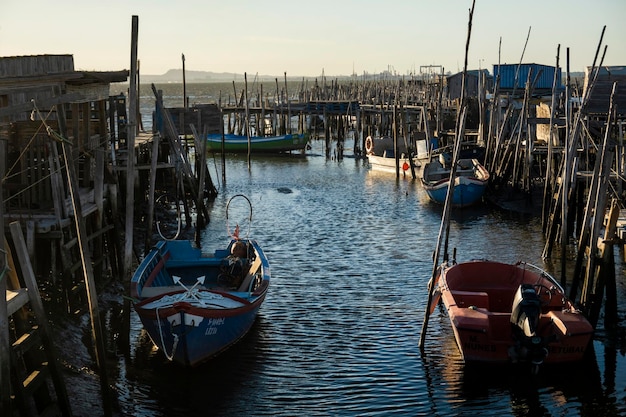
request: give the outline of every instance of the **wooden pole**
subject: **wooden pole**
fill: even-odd
[[[129,277],[132,269],[133,241],[134,215],[134,181],[135,165],[134,160],[136,128],[136,76],[137,54],[138,32],[138,16],[134,15],[132,19],[131,48],[131,63],[129,93],[129,118],[128,123],[126,185],[125,235],[124,267],[123,272],[123,277]]]
[[[49,360],[50,370],[51,376],[53,380],[58,404],[64,416],[71,416],[72,414],[66,388],[57,359],[58,358],[53,341],[51,329],[48,325],[48,320],[40,295],[39,290],[33,269],[30,260],[20,224],[18,221],[10,223],[11,234],[22,271],[22,276],[26,285],[29,296],[30,305],[37,318],[41,336],[41,342]],[[105,401],[104,408],[108,408],[108,401]],[[8,362],[8,356],[2,358]]]
[[[547,212],[546,208],[549,207],[550,195],[554,191],[553,182],[553,164],[554,160],[553,149],[553,144],[555,137],[554,121],[556,104],[558,75],[559,71],[560,45],[558,45],[557,50],[555,70],[553,80],[551,101],[550,110],[550,117],[549,134],[547,150],[547,156],[546,173],[544,185],[543,205],[542,212],[542,227],[545,233],[545,229],[547,221]]]
[[[185,62],[185,57],[183,53],[182,55],[182,67],[183,87],[183,106],[186,110],[188,107],[188,102],[186,88],[186,83]]]
[[[163,105],[162,96],[158,93],[154,84],[151,85],[154,94],[157,100],[157,106],[163,117],[166,137],[173,150],[173,156],[177,159],[189,184],[189,188],[195,201],[198,211],[197,215],[201,215],[208,219],[209,217],[208,212],[203,200],[199,199],[198,200],[196,179],[190,167],[190,163],[186,153],[181,147],[178,138],[178,133],[169,112]]]
[[[7,304],[6,300],[7,280],[4,276],[8,275],[7,252],[5,248],[4,229],[4,201],[3,194],[5,171],[6,143],[6,138],[2,137],[0,140],[0,220],[1,218],[0,227],[0,300],[0,415],[5,416],[13,416],[11,405],[11,382],[10,351],[11,347],[9,335],[9,325]]]
[[[394,102],[393,113],[393,143],[395,163],[396,178],[399,178],[399,174],[400,170],[399,163],[400,159],[398,150],[397,131],[396,119],[397,113],[397,108],[395,103]]]
[[[57,109],[59,127],[68,183],[68,188],[70,193],[79,248],[90,314],[93,340],[95,347],[96,359],[99,372],[104,415],[108,416],[112,415],[110,396],[106,367],[106,353],[100,319],[96,287],[93,274],[90,250],[88,244],[88,235],[85,220],[82,215],[82,210],[79,192],[78,179],[75,168],[72,144],[66,139],[65,108],[60,104]]]
[[[457,132],[449,184],[443,212],[437,244],[433,258],[433,267],[431,277],[428,284],[428,298],[418,346],[423,352],[425,337],[430,315],[431,305],[433,298],[433,293],[437,283],[439,275],[439,254],[441,245],[441,241],[445,230],[445,240],[443,260],[447,261],[448,255],[447,251],[449,231],[449,219],[454,188],[454,180],[456,173],[456,167],[461,147],[460,143],[464,135],[464,127],[466,115],[465,96],[465,81],[467,70],[468,53],[471,34],[472,20],[475,4],[475,0],[473,2],[469,14],[468,30],[465,53],[465,62],[462,81],[462,85],[460,103],[460,113],[457,118],[456,128]]]
[[[247,137],[248,144],[247,155],[248,170],[251,171],[251,141],[249,123],[250,125],[249,114],[248,91],[247,77],[247,73],[244,73],[244,83],[245,105],[245,130]]]
[[[291,115],[290,102],[287,85],[287,76],[285,71],[284,73],[285,88],[285,92],[287,103],[287,110],[288,108],[287,117],[287,133],[290,134],[292,133],[291,126]]]
[[[152,245],[151,242],[152,238],[154,215],[154,199],[156,184],[156,179],[158,156],[160,134],[156,133],[153,137],[150,174],[148,202],[148,212],[146,230],[146,235],[144,247],[144,256],[148,253]]]
[[[208,128],[206,124],[204,125],[202,136],[199,135],[195,126],[191,123],[190,127],[194,137],[196,153],[196,160],[198,164],[198,199],[203,201],[204,197],[205,184],[207,171],[206,160],[206,140]],[[198,216],[197,225],[197,229],[203,229],[209,219],[202,216]],[[199,244],[199,241],[195,242]]]

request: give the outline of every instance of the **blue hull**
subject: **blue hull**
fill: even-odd
[[[451,204],[456,207],[463,207],[475,204],[476,203],[481,200],[486,188],[486,183],[480,182],[482,183],[471,183],[455,185],[452,198]],[[425,185],[424,188],[431,200],[439,204],[445,204],[448,189],[449,181],[448,181],[432,186]]]
[[[270,267],[267,259],[255,240],[232,240],[226,248],[217,250],[211,255],[204,254],[188,241],[162,241],[146,256],[131,279],[131,295],[134,301],[133,306],[150,338],[169,360],[185,366],[195,366],[214,357],[234,344],[249,331],[266,296],[270,280]],[[240,257],[231,256],[233,246],[243,242],[246,248]]]
[[[203,311],[195,309],[182,305],[159,311],[158,317],[155,313],[137,311],[141,317],[143,325],[153,342],[163,353],[168,359],[185,366],[195,366],[216,356],[234,344],[247,334],[254,322],[264,298],[259,298],[255,304],[245,308],[243,312],[226,311],[222,314],[212,314],[203,316]]]
[[[486,190],[489,179],[489,172],[475,159],[460,159],[457,164],[456,174],[451,201],[451,205],[455,207],[463,207],[475,204],[481,200]],[[442,163],[442,158],[427,163],[424,169],[422,180],[423,187],[431,200],[439,204],[445,204],[449,187],[450,181],[451,170],[448,162]]]
[[[250,151],[256,153],[275,153],[295,151],[304,151],[308,144],[309,138],[308,134],[286,134],[288,135],[261,137],[253,135],[250,139]],[[207,152],[218,153],[222,151],[222,145],[225,153],[248,153],[248,137],[239,135],[225,134],[223,139],[221,134],[209,134],[207,137]]]

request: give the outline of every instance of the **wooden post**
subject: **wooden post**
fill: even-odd
[[[456,167],[461,147],[461,141],[464,135],[466,113],[465,98],[465,80],[467,72],[467,62],[475,0],[473,0],[469,15],[468,30],[465,53],[465,61],[462,82],[462,86],[460,102],[461,107],[456,122],[456,138],[450,176],[450,180],[441,221],[437,244],[433,259],[433,267],[431,277],[428,284],[428,298],[418,346],[422,352],[423,351],[426,332],[429,321],[431,306],[433,299],[433,293],[439,278],[439,254],[443,236],[445,230],[444,245],[444,250],[443,259],[445,263],[448,259],[448,252],[449,218],[454,187],[454,180],[456,173]]]
[[[251,148],[250,125],[250,120],[249,109],[248,94],[247,73],[244,73],[244,85],[245,107],[245,130],[247,137],[248,148],[247,151],[247,156],[248,170],[251,171]]]
[[[290,101],[288,93],[287,82],[287,77],[286,72],[284,72],[285,90],[285,94],[287,102],[287,111],[288,109],[287,116],[287,134],[291,134],[292,133],[291,124],[291,118]]]
[[[6,299],[7,281],[4,276],[8,274],[7,253],[5,249],[4,228],[4,202],[3,191],[4,185],[0,183],[0,269],[0,371],[0,415],[5,416],[12,416],[13,414],[11,407],[11,390],[10,345],[8,312]],[[2,137],[0,140],[0,178],[5,178],[6,138]]]
[[[183,86],[183,108],[186,109],[188,108],[188,102],[186,90],[186,84],[185,63],[185,57],[183,53],[182,55],[182,66]]]
[[[559,44],[557,48],[556,64],[552,87],[552,92],[550,110],[550,117],[549,134],[547,150],[547,159],[546,174],[545,178],[543,199],[542,218],[542,226],[545,230],[547,212],[546,208],[549,207],[550,198],[549,197],[554,189],[553,185],[554,171],[553,165],[554,161],[553,149],[555,137],[554,121],[557,93],[557,84],[559,68],[560,46]]]
[[[196,154],[196,158],[198,174],[198,200],[204,200],[204,195],[205,183],[207,170],[206,163],[206,143],[207,131],[208,129],[205,123],[202,136],[199,135],[195,126],[192,123],[190,126],[194,139]],[[202,216],[198,216],[197,221],[197,229],[203,229],[209,219]],[[195,243],[199,244],[199,240]]]
[[[151,166],[150,173],[149,187],[148,204],[149,204],[148,208],[147,227],[144,248],[144,256],[148,253],[151,247],[152,234],[153,230],[154,210],[154,198],[156,183],[156,177],[158,157],[159,143],[160,134],[157,132],[153,137]]]
[[[194,175],[191,170],[189,161],[186,153],[182,150],[178,140],[178,134],[168,110],[163,106],[162,97],[158,93],[154,84],[152,84],[152,89],[157,99],[157,106],[163,115],[166,138],[168,139],[169,143],[173,150],[173,155],[180,163],[186,178],[189,183],[190,190],[195,200],[198,211],[198,215],[203,215],[207,220],[209,217],[204,201],[198,199],[197,190],[197,186]]]
[[[91,256],[88,244],[88,235],[85,220],[82,215],[82,210],[79,192],[78,179],[75,165],[72,161],[76,160],[73,154],[72,144],[66,139],[65,108],[60,104],[57,109],[59,127],[68,183],[68,188],[70,193],[79,248],[90,314],[93,340],[95,345],[95,350],[100,379],[103,402],[104,416],[111,416],[110,395],[106,367],[106,353],[100,319],[96,287],[92,269]]]
[[[42,303],[34,272],[31,265],[20,224],[19,222],[11,222],[10,227],[11,233],[20,265],[22,269],[22,274],[29,296],[30,305],[37,318],[38,325],[40,330],[42,344],[49,360],[50,370],[51,376],[54,382],[55,391],[57,398],[57,402],[64,416],[71,416],[72,414],[66,389],[58,364],[56,350],[53,342],[51,330],[47,324],[48,319]],[[8,361],[9,356],[3,356],[3,361]]]
[[[132,15],[131,50],[131,63],[129,93],[129,104],[127,150],[126,189],[125,232],[125,243],[123,271],[123,277],[129,277],[131,273],[132,267],[134,224],[134,183],[135,165],[134,160],[136,128],[136,77],[137,55],[138,31],[138,16]]]
[[[392,116],[393,123],[393,146],[394,150],[395,166],[396,178],[399,178],[400,174],[400,168],[399,166],[400,156],[398,151],[397,128],[396,120],[397,116],[397,106],[395,102],[394,104]]]

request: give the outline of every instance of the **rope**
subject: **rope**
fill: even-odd
[[[180,201],[177,200],[177,214],[178,220],[177,227],[177,231],[174,237],[172,238],[168,238],[163,235],[160,228],[160,221],[156,219],[156,227],[158,232],[160,236],[163,240],[170,241],[177,240],[181,232],[182,228],[182,221],[180,205]],[[158,203],[161,198],[168,195],[164,194],[157,198],[157,199],[155,203]]]
[[[252,221],[252,206],[251,202],[248,197],[242,194],[236,194],[230,198],[227,204],[226,209],[226,227],[228,235],[232,238],[236,240],[240,240],[239,234],[240,228],[238,223],[235,228],[233,233],[231,234],[230,230],[229,221],[229,210],[231,202],[236,198],[240,197],[244,198],[247,202],[249,207],[248,230],[245,237],[247,239],[249,235]]]
[[[64,138],[53,130],[46,122],[53,110],[51,109],[45,118],[40,113],[33,98],[33,109],[30,116],[31,121],[35,121],[35,113],[37,114],[42,123],[26,145],[21,151],[19,156],[2,179],[2,183],[9,179],[27,172],[31,169],[36,168],[44,168],[49,162],[43,162],[33,165],[22,171],[12,172],[29,148],[40,133],[42,127],[45,127],[47,135],[52,139],[59,142],[73,143]],[[31,183],[13,194],[9,197],[5,198],[5,202],[8,202],[31,190],[40,183],[49,179],[54,174],[62,171],[65,165],[58,170],[49,170],[50,173]],[[110,135],[106,135],[98,145],[106,144],[110,139]],[[80,154],[72,161],[75,162],[81,158]],[[82,154],[87,154],[91,156],[89,152],[82,151]]]
[[[11,167],[7,171],[3,179],[3,183],[6,179],[10,178],[10,174],[23,156],[28,150],[28,149],[39,133],[42,126],[45,126],[45,123],[42,123],[37,130],[32,136],[29,141],[26,145],[22,150],[19,156]],[[34,121],[34,116],[31,112],[31,121]],[[50,116],[52,111],[51,109],[46,118]],[[37,110],[37,114],[41,117],[41,115]],[[19,173],[13,174],[18,176]],[[34,104],[34,99],[33,102]]]
[[[165,346],[162,328],[160,318],[159,311],[159,307],[156,308],[157,321],[159,328],[159,333],[160,337],[161,345],[163,349],[163,352],[168,360],[171,361],[173,360],[179,339],[178,335],[172,331],[172,333],[174,340],[171,353],[172,354],[168,354]]]

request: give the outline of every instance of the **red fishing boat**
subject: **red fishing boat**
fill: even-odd
[[[432,300],[432,307],[441,299],[448,313],[459,349],[465,362],[489,362],[494,363],[517,362],[527,362],[537,367],[543,363],[560,363],[577,361],[582,359],[589,344],[594,330],[591,324],[566,296],[564,290],[554,278],[538,267],[522,262],[511,264],[482,260],[460,263],[446,263],[438,270],[436,293]]]

